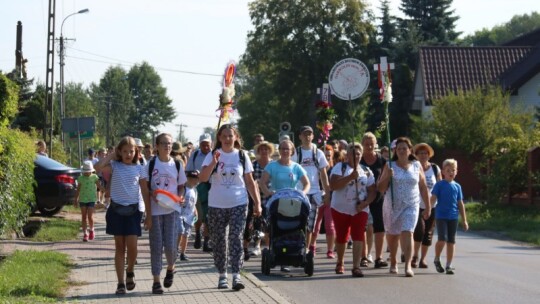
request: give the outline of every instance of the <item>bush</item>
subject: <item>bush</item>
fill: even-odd
[[[4,75],[0,73],[0,126],[5,126],[9,125],[18,112],[18,99],[19,89],[17,85]]]
[[[9,231],[20,231],[26,220],[30,212],[30,203],[35,202],[33,186],[35,182],[33,173],[34,169],[35,145],[34,141],[26,134],[16,130],[12,130],[5,127],[0,127],[0,236]]]

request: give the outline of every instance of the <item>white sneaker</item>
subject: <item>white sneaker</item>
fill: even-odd
[[[256,247],[251,253],[251,255],[255,256],[259,256],[261,254],[261,250],[260,247]]]
[[[370,253],[367,257],[367,259],[369,263],[373,263],[373,259],[371,254]]]

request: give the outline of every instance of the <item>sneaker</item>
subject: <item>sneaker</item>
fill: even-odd
[[[347,244],[347,249],[352,249],[353,244],[352,240],[349,240]]]
[[[218,289],[227,289],[229,288],[228,283],[228,281],[227,277],[220,277],[218,283]]]
[[[367,259],[368,263],[373,263],[373,259],[371,254],[369,254],[366,259]]]
[[[260,247],[256,247],[251,253],[251,255],[255,256],[259,256],[261,254],[261,250]]]
[[[89,237],[87,233],[84,233],[83,238],[83,242],[88,242],[88,239]]]
[[[89,233],[88,239],[90,240],[94,240],[95,236],[94,230],[90,230]]]
[[[280,268],[281,273],[282,272],[289,273],[290,271],[290,269],[288,267],[282,266]]]
[[[200,249],[201,247],[201,236],[200,232],[196,232],[195,237],[194,244],[194,248],[196,249]]]
[[[208,242],[205,241],[203,247],[203,251],[206,252],[213,252],[213,249],[209,246]]]
[[[436,269],[438,273],[444,273],[445,271],[445,270],[442,266],[439,260],[435,260],[434,262]]]
[[[236,291],[238,291],[245,288],[245,287],[240,277],[241,276],[238,276],[233,278],[233,282],[232,289]]]
[[[327,254],[327,258],[330,259],[334,259],[335,257],[335,253],[332,251],[328,251]]]
[[[385,261],[379,258],[380,259],[376,259],[374,264],[374,268],[379,268],[388,267],[388,263]]]
[[[186,254],[182,253],[180,255],[180,260],[183,261],[188,261],[190,260]]]
[[[446,268],[446,274],[451,275],[455,274],[454,273],[454,269],[455,270],[453,267],[449,266],[448,266]]]

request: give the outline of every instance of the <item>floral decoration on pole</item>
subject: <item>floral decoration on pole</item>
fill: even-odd
[[[234,112],[233,107],[235,92],[234,78],[236,70],[236,65],[234,61],[230,61],[227,65],[224,72],[222,88],[222,92],[219,97],[219,108],[215,111],[219,111],[218,130],[222,123],[226,123],[230,120],[230,116]]]
[[[316,113],[317,120],[316,125],[321,132],[317,143],[326,142],[330,136],[330,132],[333,128],[333,124],[337,116],[334,109],[332,107],[332,102],[320,101],[316,103]]]

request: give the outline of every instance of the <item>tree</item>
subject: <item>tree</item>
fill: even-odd
[[[460,44],[466,46],[489,46],[500,45],[519,36],[540,28],[540,14],[536,12],[532,12],[531,14],[515,15],[509,22],[498,25],[490,29],[484,28],[471,35],[467,36],[460,41]]]
[[[125,114],[132,112],[134,105],[132,100],[128,81],[127,72],[122,68],[118,66],[116,67],[109,67],[105,72],[98,84],[92,84],[90,87],[90,95],[94,103],[98,115],[97,128],[99,134],[106,137],[106,146],[114,145],[121,136],[131,129],[128,121],[129,117]]]
[[[315,125],[315,114],[316,88],[327,82],[328,74],[335,63],[343,58],[352,57],[365,61],[372,58],[368,52],[371,37],[375,37],[375,31],[363,1],[331,1],[327,0],[303,1],[260,0],[249,3],[250,17],[255,29],[248,33],[246,50],[241,59],[238,72],[237,83],[242,93],[238,101],[238,108],[241,118],[238,124],[243,137],[249,138],[256,133],[264,133],[269,140],[277,141],[279,122],[290,121],[294,130],[304,124]],[[339,134],[349,122],[341,119],[346,116],[346,104],[335,100],[334,105],[339,117],[332,134]],[[354,117],[355,123],[363,124],[362,117]],[[355,107],[366,107],[364,102],[356,102]]]
[[[381,17],[378,17],[381,21],[378,32],[379,42],[379,47],[381,51],[381,55],[386,56],[390,55],[390,52],[394,47],[398,34],[396,23],[396,18],[390,14],[389,0],[382,0],[380,9],[381,11]]]
[[[454,43],[460,33],[455,31],[456,21],[460,18],[454,15],[455,10],[450,10],[452,0],[401,0],[400,10],[407,16],[402,21],[402,28],[407,27],[411,24],[418,27],[422,40],[430,45],[449,45]]]
[[[12,124],[12,127],[21,129],[26,131],[30,130],[29,124],[33,123],[25,115],[25,110],[32,97],[33,93],[32,88],[33,83],[33,79],[28,79],[20,73],[17,73],[17,70],[14,70],[6,75],[10,80],[17,84],[19,88],[18,105],[18,112]]]
[[[137,137],[148,139],[153,130],[161,124],[172,121],[177,116],[172,105],[172,101],[167,95],[166,88],[162,87],[162,82],[160,77],[152,66],[145,62],[141,64],[133,66],[127,74],[127,79],[131,93],[134,107],[130,111],[128,120],[129,126],[129,130],[125,130]]]

